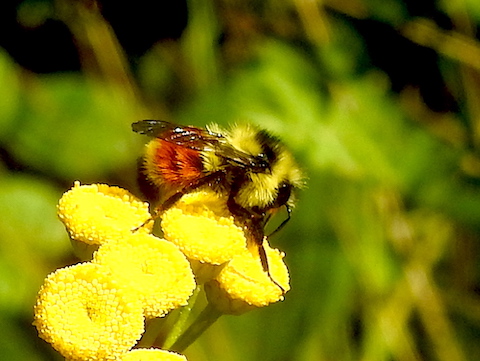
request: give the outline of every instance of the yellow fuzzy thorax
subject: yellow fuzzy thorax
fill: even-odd
[[[244,152],[248,154],[255,155],[259,155],[262,151],[262,144],[258,141],[256,136],[259,130],[248,124],[241,124],[233,127],[226,135],[229,143],[235,148]]]
[[[303,186],[303,175],[292,155],[282,143],[278,142],[274,147],[276,158],[269,171],[262,173],[255,173],[247,170],[249,181],[242,185],[241,189],[236,198],[236,202],[243,207],[248,208],[256,207],[263,208],[268,208],[276,199],[278,195],[278,188],[283,182],[291,184],[295,188],[299,188]],[[209,126],[208,130],[224,135],[227,144],[240,151],[253,156],[257,156],[263,152],[262,144],[257,136],[259,131],[257,128],[249,124],[242,124],[234,126],[228,131],[222,129],[216,125]],[[204,160],[208,167],[209,172],[220,168],[221,159],[213,152],[204,152]],[[293,206],[294,198],[292,197],[288,203],[289,207]]]

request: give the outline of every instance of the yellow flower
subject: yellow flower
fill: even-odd
[[[120,361],[187,361],[187,358],[185,356],[172,352],[164,350],[152,348],[150,349],[143,349],[134,349],[123,355]]]
[[[58,204],[58,216],[65,226],[72,239],[92,245],[98,245],[112,239],[118,239],[138,228],[142,227],[137,231],[151,230],[151,228],[141,226],[151,218],[148,207],[148,203],[142,202],[126,190],[120,188],[103,184],[81,185],[77,180],[72,188],[63,195]]]
[[[94,256],[93,262],[109,267],[113,277],[126,287],[131,287],[142,301],[146,316],[150,318],[163,316],[171,310],[186,304],[196,285],[190,265],[183,253],[172,243],[148,234],[137,232],[116,242],[110,242],[100,247]]]
[[[284,293],[290,289],[288,269],[283,261],[284,254],[277,250],[271,248],[266,240],[264,240],[264,246],[268,259],[269,272],[274,280],[282,287],[284,291],[270,279],[268,275],[263,269],[259,256],[257,246],[253,246],[234,257],[222,270],[216,278],[205,285],[208,301],[223,313],[228,314],[240,314],[255,308],[266,306],[271,303],[283,300]]]
[[[162,227],[165,239],[177,245],[188,258],[209,264],[218,265],[228,261],[245,248],[246,242],[244,234],[241,228],[235,225],[233,217],[226,207],[226,200],[222,198],[213,191],[200,191],[184,195],[177,203],[162,214]]]
[[[133,347],[141,336],[144,330],[143,308],[136,294],[118,285],[110,276],[106,267],[91,263],[84,263],[60,269],[49,275],[40,289],[35,307],[35,315],[34,324],[37,328],[40,337],[48,342],[67,359],[72,361],[81,360],[113,360]]]

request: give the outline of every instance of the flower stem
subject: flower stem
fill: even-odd
[[[195,320],[189,327],[181,336],[177,338],[174,344],[167,349],[178,352],[182,352],[202,334],[206,330],[223,314],[220,311],[210,304],[208,304],[205,308],[198,316]]]
[[[163,349],[169,349],[177,340],[180,336],[185,330],[185,326],[188,319],[195,304],[199,294],[201,290],[201,286],[197,286],[194,291],[187,304],[181,311],[174,325],[170,331],[163,345]]]

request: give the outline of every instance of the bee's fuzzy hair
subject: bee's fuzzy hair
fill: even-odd
[[[229,131],[224,134],[230,144],[237,149],[252,155],[257,155],[265,151],[265,147],[271,149],[274,158],[270,165],[271,167],[269,172],[261,173],[249,173],[250,182],[246,182],[242,187],[236,199],[237,203],[246,208],[259,207],[260,209],[267,208],[274,203],[278,195],[279,186],[284,183],[288,183],[294,188],[299,188],[303,186],[304,182],[304,177],[300,169],[296,163],[292,155],[284,145],[276,138],[266,132],[246,123],[245,125],[235,125]],[[294,195],[292,195],[287,203],[291,208],[294,204]]]

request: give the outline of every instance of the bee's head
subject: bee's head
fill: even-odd
[[[271,205],[271,208],[278,208],[287,204],[291,198],[292,190],[292,185],[288,182],[282,182],[279,186],[277,191],[277,195],[274,201]]]
[[[261,153],[254,157],[253,156],[250,166],[251,166],[250,171],[253,173],[271,173],[271,162],[269,158],[267,157],[265,153]]]
[[[243,165],[243,171],[245,172],[244,183],[239,186],[240,189],[236,197],[237,203],[246,209],[255,209],[262,211],[280,207],[285,205],[293,206],[293,190],[303,185],[303,176],[291,154],[279,139],[265,131],[249,125],[238,125],[229,131],[227,137],[230,144],[237,150],[248,155],[241,160],[249,159],[248,166]]]
[[[281,207],[286,205],[291,208],[294,203],[294,198],[293,194],[295,189],[300,188],[303,184],[303,175],[293,158],[290,152],[280,143],[275,143],[275,146],[271,148],[266,142],[264,147],[267,151],[256,157],[255,167],[250,170],[247,180],[242,186],[238,196],[239,204],[246,208],[255,208],[262,211]]]

